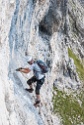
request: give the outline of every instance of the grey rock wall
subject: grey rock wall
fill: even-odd
[[[1,0],[0,3],[0,113],[1,111],[0,116],[0,125],[6,124],[7,125],[13,125],[17,124],[16,115],[15,116],[14,105],[14,91],[13,84],[12,80],[9,79],[8,74],[9,58],[10,51],[9,50],[9,37],[8,37],[11,25],[12,17],[14,12],[15,6],[15,1],[13,0],[5,1]]]
[[[52,99],[53,83],[58,89],[65,90],[71,89],[76,90],[80,87],[82,83],[79,79],[73,59],[68,56],[68,47],[70,47],[77,56],[82,60],[84,59],[84,20],[84,9],[82,5],[81,7],[81,2],[83,3],[83,1],[80,2],[77,0],[45,0],[41,1],[29,0],[10,0],[8,1],[0,1],[0,30],[1,34],[0,39],[0,96],[0,107],[2,107],[0,117],[0,125],[29,125],[27,124],[34,125],[61,125],[61,120],[60,116],[52,114],[53,107],[52,103]],[[41,59],[45,61],[49,67],[49,71],[46,75],[46,79],[41,91],[42,108],[35,109],[33,105],[35,98],[35,93],[31,94],[28,93],[23,89],[28,87],[26,81],[31,77],[32,73],[27,76],[16,72],[15,69],[24,65],[26,65],[25,58],[26,55],[32,55],[34,59]],[[40,116],[39,114],[40,111]]]

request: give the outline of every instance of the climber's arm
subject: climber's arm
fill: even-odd
[[[25,73],[29,73],[31,70],[28,68],[20,68],[18,69],[15,70],[18,71]]]
[[[29,73],[31,70],[28,68],[23,68],[19,71],[25,73]]]

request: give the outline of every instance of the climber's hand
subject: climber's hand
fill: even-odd
[[[22,69],[22,67],[18,68],[17,67],[16,71],[21,71]]]

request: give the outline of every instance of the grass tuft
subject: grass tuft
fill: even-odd
[[[81,81],[82,80],[84,83],[84,67],[80,60],[79,59],[72,51],[69,47],[68,50],[69,57],[73,58],[74,62],[75,66],[76,64],[76,69],[79,77]]]
[[[54,95],[53,97],[54,113],[57,113],[61,116],[63,125],[81,125],[79,124],[84,123],[84,98],[83,93],[80,93],[80,98],[79,95],[76,99],[73,95],[67,95],[65,92],[61,91],[60,91],[56,88],[54,88],[54,91],[56,91],[57,95]],[[79,101],[80,99],[81,105],[80,104],[77,100],[78,97]]]

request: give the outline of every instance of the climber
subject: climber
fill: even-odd
[[[22,68],[17,69],[17,71],[23,72],[24,73],[28,73],[32,70],[33,70],[34,76],[27,81],[28,86],[29,84],[29,89],[24,89],[31,93],[33,92],[33,90],[32,83],[35,82],[36,82],[36,86],[35,90],[36,96],[36,100],[34,104],[35,107],[39,106],[40,102],[40,89],[43,84],[45,80],[45,74],[43,74],[47,72],[47,68],[45,68],[45,66],[42,67],[46,69],[43,69],[43,72],[42,69],[42,68],[39,63],[39,62],[43,63],[41,61],[37,61],[37,62],[33,60],[34,59],[30,56],[27,56],[26,58],[28,63],[30,67]]]

